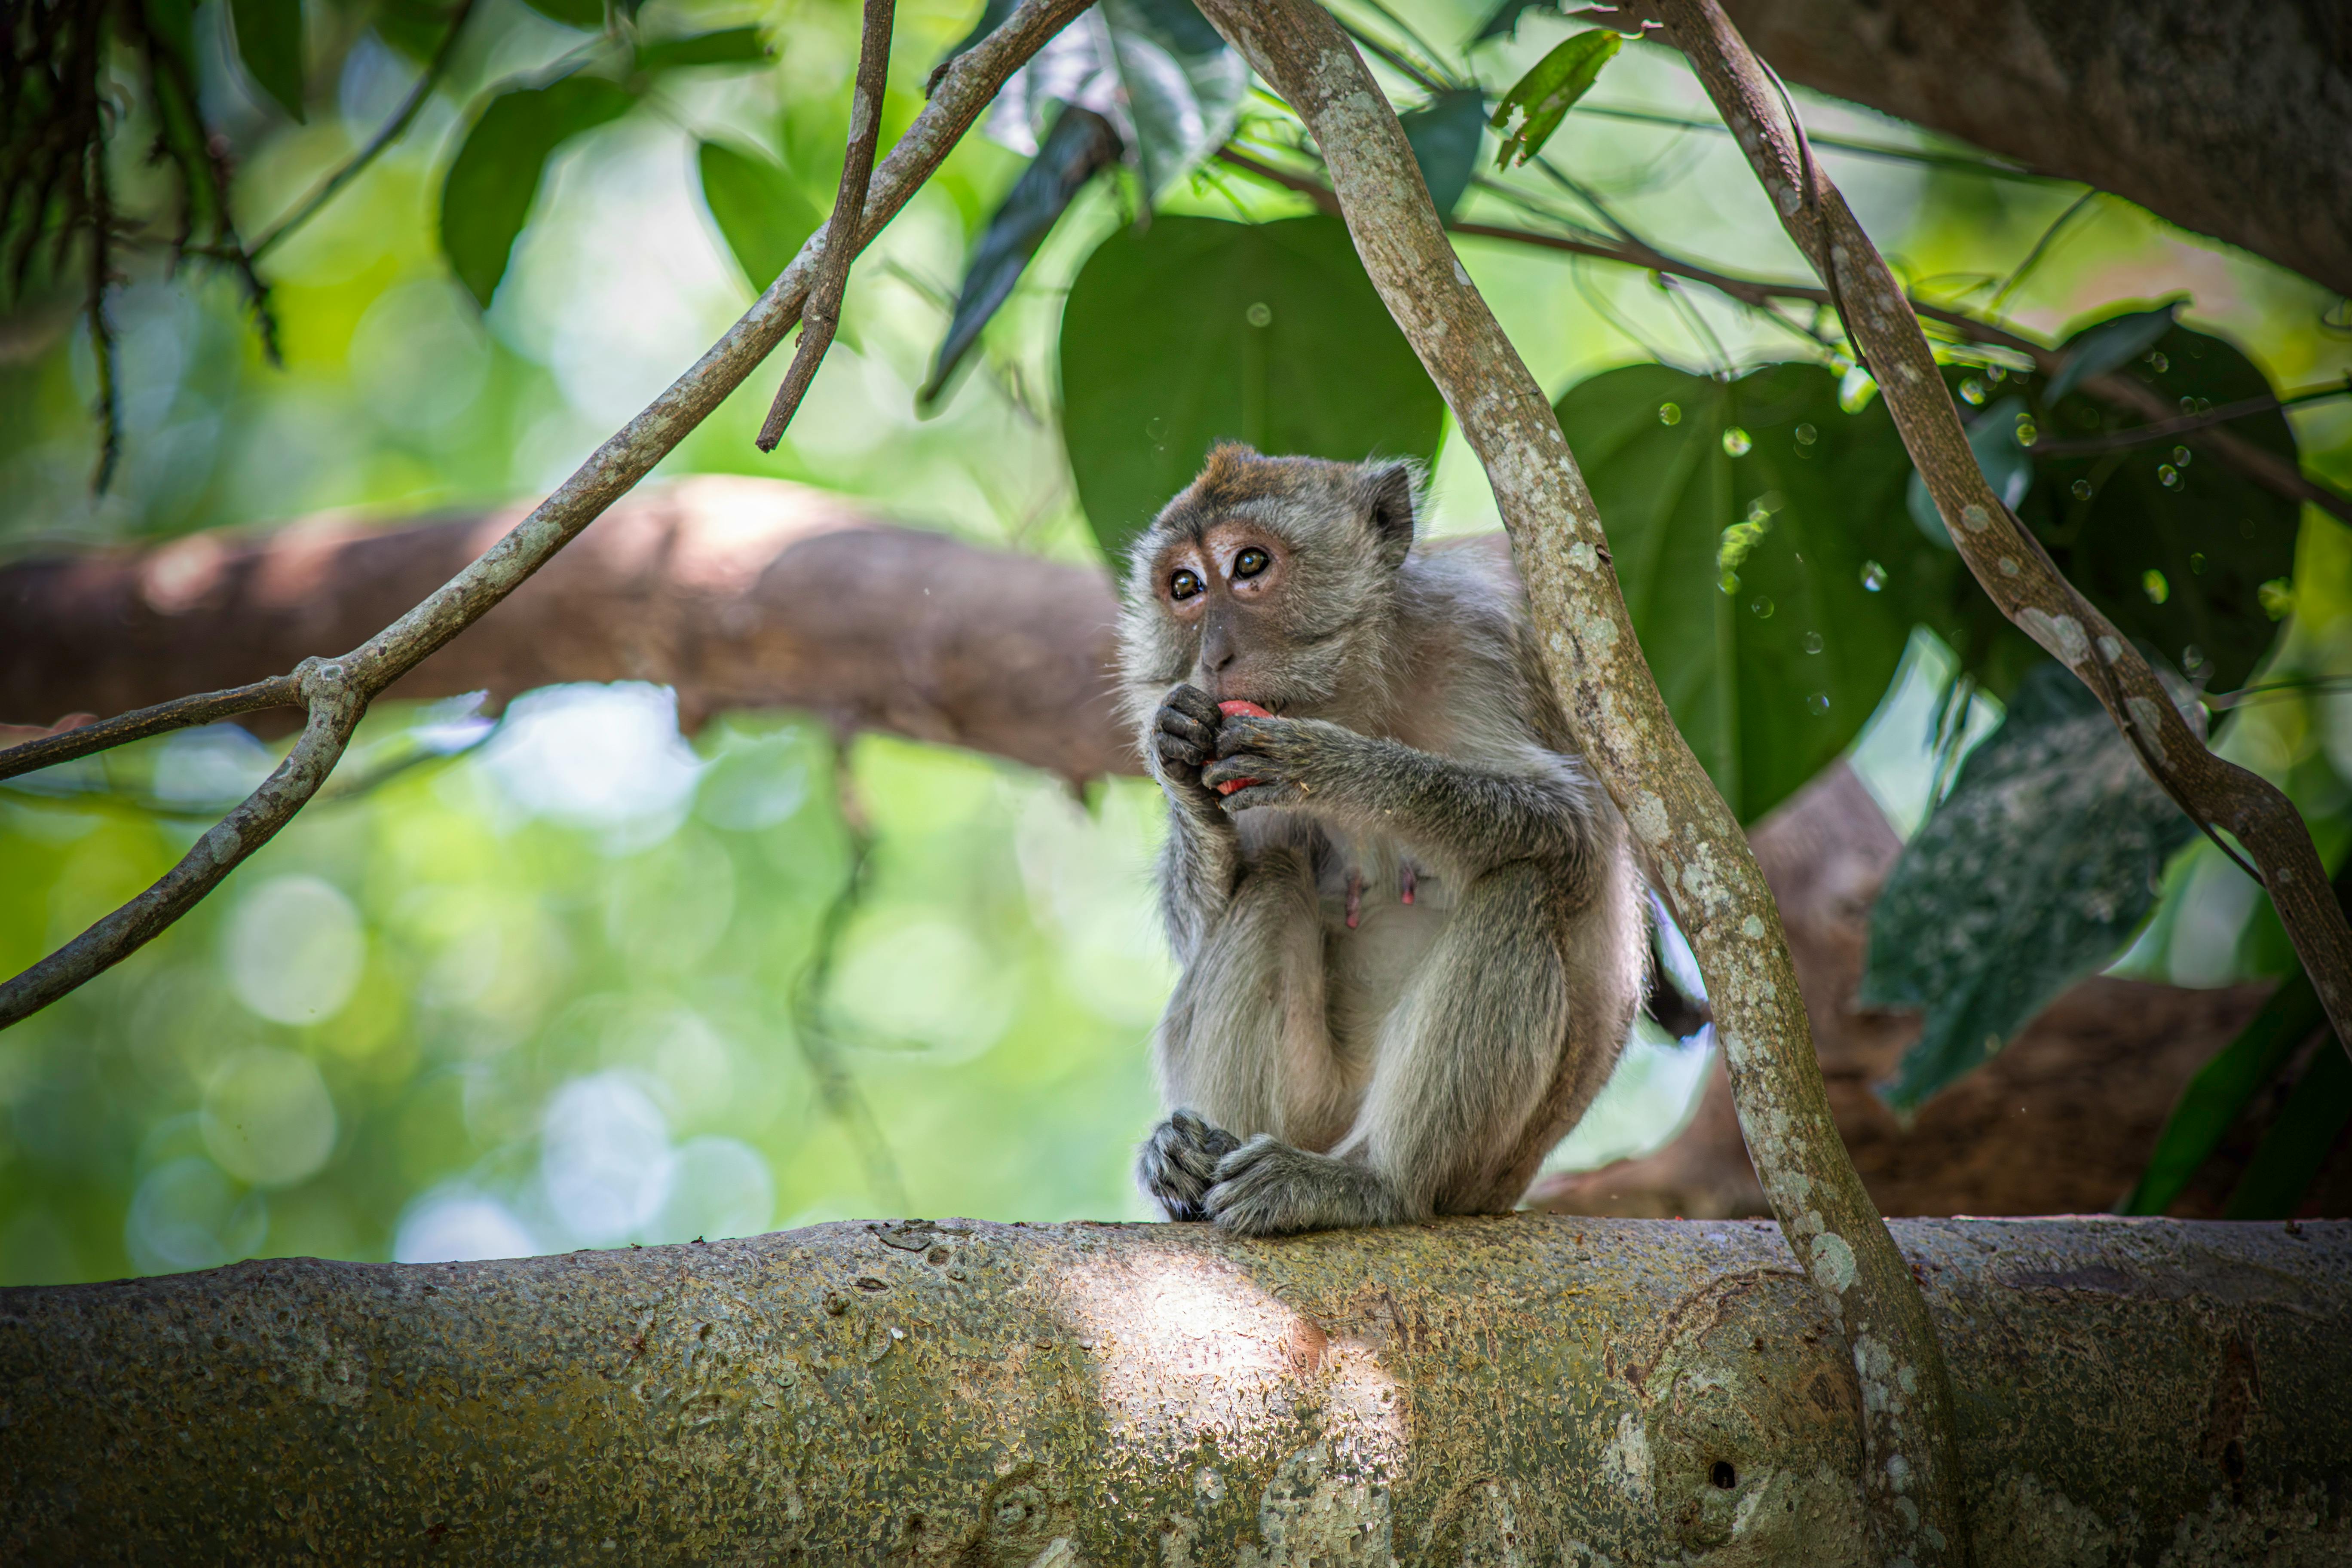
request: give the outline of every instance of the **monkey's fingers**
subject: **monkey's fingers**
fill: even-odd
[[[1220,756],[1230,756],[1244,752],[1273,752],[1295,732],[1296,721],[1274,717],[1235,714],[1224,716],[1214,732]]]
[[[1285,782],[1285,771],[1272,757],[1252,752],[1243,752],[1221,756],[1203,764],[1202,784],[1213,788],[1229,784],[1245,785]]]
[[[1204,692],[1188,684],[1180,684],[1168,692],[1162,700],[1162,711],[1172,709],[1199,723],[1207,731],[1213,732],[1222,716],[1216,702]]]
[[[1311,796],[1303,785],[1288,782],[1254,784],[1220,795],[1216,803],[1229,818],[1245,811],[1262,807],[1297,807],[1308,804]]]
[[[1164,731],[1154,735],[1152,742],[1154,752],[1167,765],[1196,770],[1211,759],[1208,748],[1194,741]]]
[[[1161,735],[1178,738],[1201,750],[1204,755],[1213,754],[1215,747],[1216,731],[1213,724],[1204,723],[1173,706],[1163,706],[1155,716],[1155,731]]]

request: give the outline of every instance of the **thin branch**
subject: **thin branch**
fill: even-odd
[[[737,322],[690,368],[594,453],[527,518],[433,594],[359,647],[335,661],[305,660],[292,675],[310,711],[304,737],[275,773],[154,886],[0,989],[0,1028],[14,1023],[111,966],[166,928],[315,795],[370,700],[501,602],[671,451],[749,376],[796,322],[828,248],[829,226],[819,231]],[[931,99],[872,178],[861,223],[840,248],[850,255],[870,243],[941,163],[1013,73],[1092,0],[1024,0],[1011,18],[941,70]],[[29,746],[38,766],[132,738],[132,721],[155,718],[153,710],[90,728],[112,738],[60,749],[80,731],[0,751],[0,777],[16,771]]]
[[[2043,184],[2059,182],[2060,176],[2042,174],[2014,164],[1939,152],[1832,135],[1813,137],[1814,145],[1851,154],[1999,178]],[[1725,128],[1718,122],[1602,104],[1578,103],[1575,113],[1629,122],[1722,134]]]
[[[1538,650],[1588,764],[1622,813],[1701,965],[1753,1162],[1790,1247],[1829,1309],[1861,1378],[1870,1520],[1881,1534],[1878,1562],[1906,1555],[1921,1568],[1967,1561],[1950,1391],[1942,1352],[1916,1281],[1870,1200],[1837,1133],[1776,903],[1741,827],[1683,740],[1646,665],[1614,573],[1603,524],[1551,406],[1461,265],[1419,178],[1401,126],[1348,40],[1313,0],[1201,0],[1201,9],[1291,104],[1321,147],[1339,205],[1367,272],[1483,462],[1528,594]]]
[[[845,161],[826,233],[855,234],[859,228],[878,136],[895,11],[895,0],[866,0],[860,58],[854,86]],[[855,247],[829,246],[823,258],[823,271],[803,310],[800,339],[792,363],[756,440],[759,451],[773,451],[808,390],[835,335]]]
[[[1844,290],[1863,305],[1853,322],[1875,364],[1882,395],[1962,557],[2004,615],[2073,669],[2101,700],[2156,780],[2210,836],[2227,830],[2252,860],[2341,1040],[2352,1039],[2352,935],[2297,810],[2269,781],[2213,755],[2142,655],[2055,568],[2039,540],[1994,495],[1974,458],[1924,336],[1890,270],[1834,187],[1822,180],[1817,207],[1798,199],[1801,161],[1793,130],[1776,114],[1764,71],[1715,0],[1664,0],[1670,30],[1748,156],[1757,176],[1800,249],[1835,267]],[[2124,377],[2105,376],[2155,420],[2168,416],[2159,394]],[[2215,427],[2198,433],[2205,443],[2244,442]]]
[[[0,1028],[5,1028],[52,1003],[122,959],[170,926],[288,823],[318,791],[337,762],[366,706],[366,700],[341,665],[311,658],[296,674],[310,713],[304,732],[289,753],[256,791],[197,841],[173,868],[145,890],[24,972],[0,986]]]
[[[2007,297],[2029,277],[2047,253],[2055,240],[2075,216],[2086,209],[2102,193],[2094,187],[2086,189],[2048,226],[2027,253],[1985,303],[1987,311],[1997,311]]]
[[[401,106],[361,151],[318,185],[300,205],[251,246],[247,255],[257,262],[284,238],[308,222],[403,134],[427,100],[453,58],[460,37],[476,0],[460,0],[443,40]]]
[[[811,957],[793,986],[792,1005],[794,1041],[817,1089],[820,1100],[857,1152],[876,1202],[887,1214],[904,1215],[909,1206],[906,1187],[881,1127],[840,1053],[838,1044],[823,1020],[824,1005],[843,939],[865,896],[874,847],[874,834],[856,791],[850,762],[851,737],[837,730],[832,737],[831,767],[837,810],[848,845],[851,858],[839,889],[821,916]]]
[[[2216,406],[2207,411],[2094,436],[2062,441],[2037,441],[2030,449],[2037,456],[2082,455],[2118,450],[2182,436],[2242,418],[2338,396],[2352,395],[2352,380],[2345,385],[2323,388],[2280,396],[2266,395]]]
[[[186,697],[24,742],[0,751],[0,781],[159,734],[267,709],[304,706],[299,675],[276,676],[242,687]]]

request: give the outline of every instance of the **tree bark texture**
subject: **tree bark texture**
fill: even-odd
[[[392,696],[432,699],[487,688],[496,701],[553,681],[638,679],[674,685],[686,724],[736,708],[812,708],[842,724],[968,746],[1078,779],[1139,769],[1108,698],[1113,590],[1099,569],[1040,561],[884,521],[840,497],[774,481],[714,477],[649,488],[625,500],[500,606],[395,685]],[[2095,978],[2061,998],[2006,1051],[1899,1125],[1872,1092],[1917,1032],[1915,1016],[1853,1010],[1871,904],[1901,845],[1858,780],[1835,765],[1749,835],[1785,922],[1838,1128],[1883,1213],[1916,1215],[2105,1210],[2134,1180],[2182,1086],[2259,1005],[2260,987],[2196,991]],[[72,710],[112,712],[289,668],[313,650],[348,647],[454,571],[507,527],[519,510],[379,528],[328,516],[267,534],[202,533],[155,549],[0,565],[0,719],[50,720]],[[1692,1127],[1655,1156],[1545,1183],[1538,1199],[1570,1212],[1649,1217],[1748,1215],[1765,1212],[1719,1064]],[[2265,1106],[2218,1154],[2176,1213],[2215,1216],[2273,1109]],[[2352,1147],[2315,1191],[2318,1213],[2352,1214]]]
[[[1815,1294],[1771,1226],[1518,1216],[1248,1243],[1195,1226],[838,1224],[751,1240],[478,1264],[392,1266],[286,1260],[106,1285],[0,1290],[0,1556],[11,1561],[938,1563],[989,1565],[1520,1563],[1862,1563],[1860,1390]],[[1958,1384],[1968,1501],[1983,1568],[2122,1561],[2187,1564],[2341,1563],[2351,1550],[2352,1227],[2107,1220],[1898,1222],[1895,1234],[1926,1289]]]
[[[2239,245],[2339,291],[2352,289],[2352,10],[2336,0],[2222,6],[2184,0],[1724,0],[1742,35],[1787,79],[1975,143],[2039,171],[2114,192],[2183,226]]]
[[[1131,740],[1118,731],[1108,673],[1116,602],[1103,571],[978,548],[940,534],[893,525],[836,496],[777,481],[703,476],[625,497],[489,615],[391,687],[388,699],[443,697],[487,688],[496,700],[559,681],[641,679],[673,685],[687,728],[725,709],[787,706],[814,710],[841,723],[983,750],[1076,778],[1138,769]],[[0,568],[0,720],[47,723],[72,711],[114,714],[198,689],[236,686],[359,643],[439,585],[532,510],[527,503],[499,512],[383,528],[329,515],[271,532],[194,534],[154,549],[16,562]]]

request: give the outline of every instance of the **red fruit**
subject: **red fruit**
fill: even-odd
[[[1218,704],[1221,712],[1226,715],[1243,715],[1257,717],[1273,717],[1270,711],[1260,706],[1245,700],[1226,700]],[[1215,786],[1221,795],[1227,795],[1262,782],[1253,778],[1243,778],[1226,781]]]

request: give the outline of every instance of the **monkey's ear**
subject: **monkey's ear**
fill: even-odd
[[[1392,566],[1401,563],[1411,548],[1414,527],[1414,502],[1419,476],[1417,466],[1404,461],[1368,465],[1365,470],[1369,504],[1369,522],[1384,559]]]

